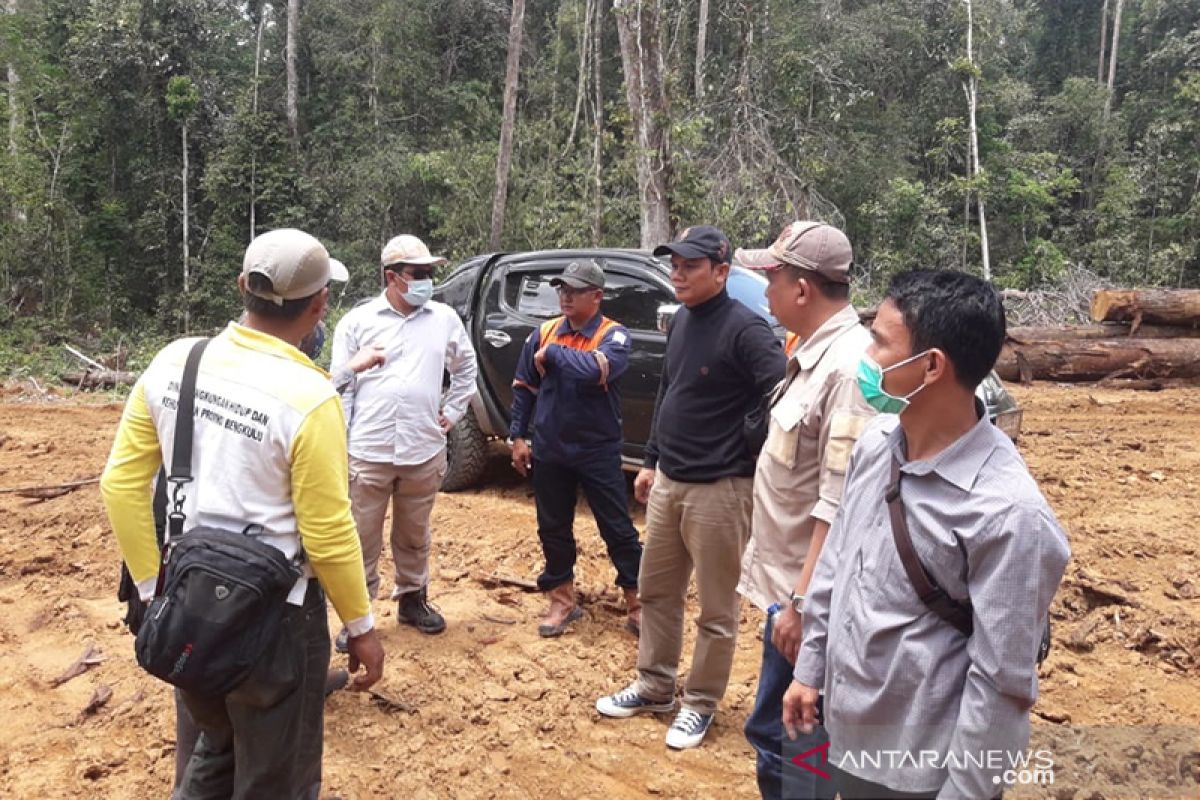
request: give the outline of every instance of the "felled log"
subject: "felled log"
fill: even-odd
[[[1076,341],[1129,338],[1133,335],[1131,325],[1124,323],[1102,323],[1090,325],[1039,326],[1022,326],[1012,327],[1007,330],[1007,339],[1024,344],[1047,341]],[[1136,332],[1136,339],[1158,339],[1181,338],[1200,336],[1200,331],[1178,326],[1158,325],[1141,325]]]
[[[1095,292],[1091,305],[1091,318],[1097,322],[1130,322],[1135,329],[1144,323],[1171,325],[1200,329],[1200,289],[1158,289],[1126,290],[1102,289]]]
[[[132,372],[112,370],[89,369],[83,371],[63,373],[61,377],[64,382],[86,389],[93,388],[112,388],[118,386],[131,386],[137,381],[137,374]]]
[[[1027,382],[1031,380],[1088,381],[1118,378],[1200,378],[1200,338],[1156,339],[1125,338],[1075,341],[1037,341],[1026,344],[1014,340],[1006,343],[996,364],[996,372],[1005,380]]]

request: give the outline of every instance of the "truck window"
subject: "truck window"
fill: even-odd
[[[505,285],[505,300],[507,305],[521,314],[541,319],[550,319],[560,314],[559,300],[556,289],[549,284],[554,275],[535,273],[509,273]]]
[[[638,278],[610,271],[606,273],[606,284],[601,312],[607,317],[620,323],[630,330],[657,332],[657,310],[660,305],[676,301],[663,289]]]

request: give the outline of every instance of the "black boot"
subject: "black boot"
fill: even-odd
[[[400,595],[398,605],[398,618],[401,623],[412,625],[424,634],[438,634],[445,630],[446,624],[444,617],[427,601],[427,587],[420,590]]]

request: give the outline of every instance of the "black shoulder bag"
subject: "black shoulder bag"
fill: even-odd
[[[203,339],[189,351],[180,388],[171,469],[167,480],[172,490],[172,508],[167,517],[168,534],[164,543],[155,595],[138,630],[135,647],[138,663],[151,674],[188,692],[212,697],[227,694],[246,678],[278,634],[288,595],[301,572],[280,550],[255,538],[261,527],[249,524],[241,533],[197,525],[184,534],[184,487],[193,480],[191,464],[197,370],[208,339]]]
[[[968,639],[973,633],[973,615],[970,603],[959,603],[940,588],[921,562],[912,542],[905,516],[905,509],[900,496],[900,464],[893,454],[891,462],[890,482],[886,495],[894,542],[906,574],[922,602],[940,618],[954,627]],[[1050,624],[1048,619],[1037,654],[1037,663],[1041,663],[1047,656],[1051,645]]]

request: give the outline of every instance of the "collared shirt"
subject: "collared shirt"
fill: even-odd
[[[818,563],[804,606],[804,638],[793,675],[799,682],[825,690],[825,723],[831,736],[830,762],[861,778],[904,792],[939,792],[938,797],[978,800],[996,795],[1001,772],[1029,746],[1029,711],[1037,697],[1036,657],[1050,606],[1070,554],[1066,537],[1013,444],[988,418],[977,402],[978,424],[947,448],[929,460],[907,461],[905,436],[896,416],[883,415],[868,426],[852,455],[842,503]],[[927,572],[953,599],[973,607],[973,635],[968,638],[928,609],[912,587],[894,544],[885,497],[893,456],[901,463],[901,494],[914,547]],[[908,752],[908,760],[887,755]]]
[[[206,347],[197,377],[193,450],[194,480],[184,488],[185,531],[199,525],[237,531],[254,524],[263,527],[262,540],[294,559],[302,547],[306,556],[305,574],[294,587],[288,602],[301,603],[309,576],[315,574],[353,636],[373,627],[363,573],[360,544],[350,510],[344,416],[328,375],[294,347],[273,336],[232,323]],[[144,600],[151,598],[160,565],[149,489],[160,464],[170,464],[182,368],[195,339],[180,339],[160,351],[135,386],[127,402],[100,485],[106,508],[125,560]]]
[[[573,330],[569,320],[563,318],[557,326],[545,359],[545,376],[538,373],[533,358],[543,344],[541,327],[529,333],[520,355],[513,385],[513,402],[510,435],[515,438],[528,436],[532,420],[535,456],[540,462],[570,464],[620,456],[622,429],[619,382],[628,365],[631,340],[626,327],[612,323],[599,312],[578,331]],[[606,322],[608,330],[600,330]]]
[[[833,315],[794,351],[772,405],[767,439],[756,465],[751,539],[744,554],[739,591],[764,611],[772,604],[786,600],[795,587],[807,557],[815,522],[832,523],[841,499],[845,472],[854,443],[874,413],[857,386],[857,367],[871,339],[851,305]]]
[[[349,452],[352,457],[371,462],[404,465],[423,464],[439,454],[447,441],[438,420],[439,413],[455,424],[463,417],[476,390],[477,361],[470,339],[457,313],[450,306],[431,300],[407,315],[400,313],[383,294],[350,310],[336,326],[330,369],[338,383],[349,427]],[[384,349],[385,364],[354,375],[347,374],[346,364],[363,346],[378,345]],[[451,382],[443,398],[443,374],[448,370]]]

